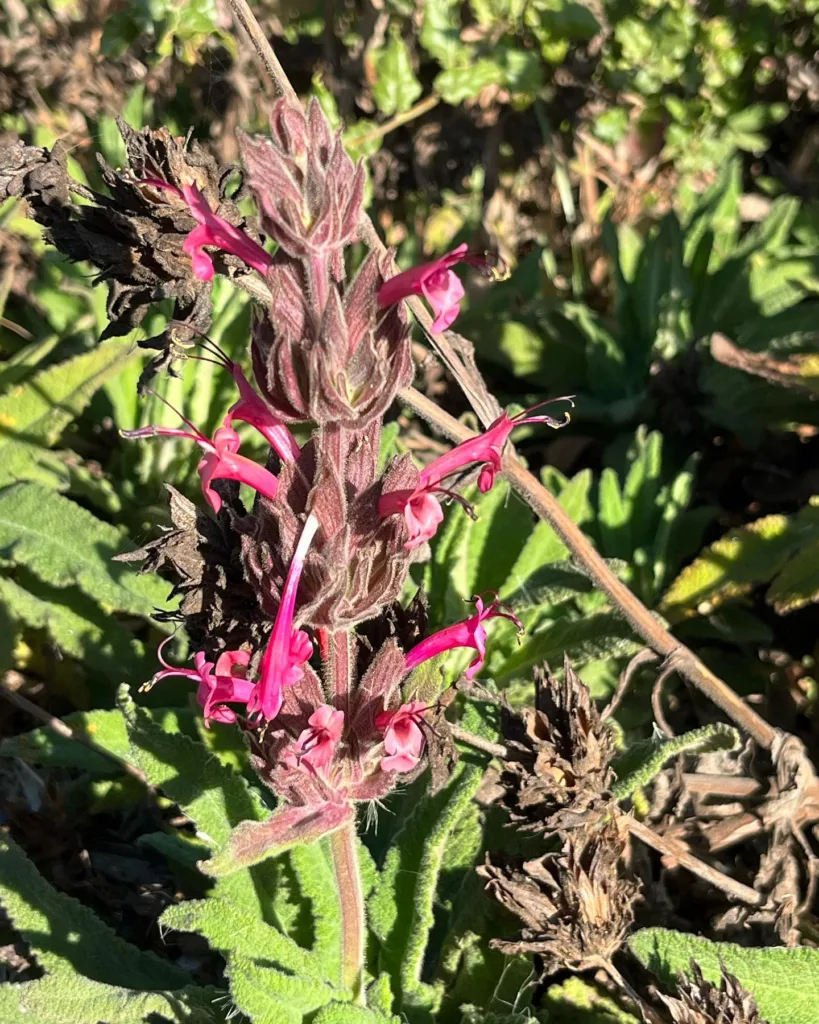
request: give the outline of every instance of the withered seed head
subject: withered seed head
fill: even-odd
[[[602,721],[586,686],[565,659],[563,680],[559,680],[545,667],[534,672],[535,706],[518,712],[505,708],[502,715],[502,727],[510,757],[504,764],[500,782],[505,788],[504,802],[512,818],[523,830],[550,832],[582,825],[609,811],[613,803],[608,791],[613,779],[610,763],[614,750],[612,734]]]
[[[117,122],[126,147],[129,169],[117,172],[98,156],[101,173],[110,194],[105,196],[73,181],[67,174],[65,149],[58,143],[50,152],[22,146],[14,137],[0,147],[0,186],[4,193],[27,199],[32,217],[46,229],[46,239],[71,260],[89,262],[98,269],[98,279],[109,284],[107,311],[110,322],[101,338],[121,336],[139,326],[150,309],[163,299],[174,299],[174,334],[141,342],[142,347],[160,349],[164,353],[154,362],[154,368],[167,366],[179,353],[175,346],[185,339],[179,325],[189,324],[197,334],[207,331],[211,321],[210,285],[195,278],[190,256],[183,251],[184,240],[196,224],[185,205],[159,190],[142,184],[146,178],[160,179],[175,187],[194,182],[213,210],[236,226],[244,224],[237,207],[224,191],[229,170],[222,168],[196,143],[173,137],[167,129],[136,131],[120,118]],[[221,255],[223,269],[245,271],[244,264],[234,256]],[[81,195],[91,202],[81,205],[72,200],[72,193]]]
[[[692,959],[690,967],[690,976],[682,973],[678,976],[678,998],[659,996],[670,1013],[674,1024],[766,1024],[758,1009],[753,997],[733,975],[722,969],[719,987],[705,979],[699,965]]]
[[[478,872],[488,880],[487,891],[505,907],[521,918],[525,925],[519,938],[514,940],[493,940],[493,946],[509,954],[529,953],[542,956],[544,977],[561,968],[583,970],[611,957],[620,946],[633,919],[632,905],[639,891],[639,885],[624,877],[622,863],[627,837],[618,821],[610,820],[604,826],[567,834],[563,851],[513,866],[488,863]]]

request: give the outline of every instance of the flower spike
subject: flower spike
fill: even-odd
[[[500,602],[496,593],[490,604],[485,605],[482,597],[476,596],[474,600],[477,611],[475,615],[461,622],[449,626],[431,635],[411,649],[406,655],[405,664],[407,671],[412,671],[424,662],[444,652],[461,647],[475,649],[476,656],[465,671],[466,678],[471,681],[476,673],[482,669],[485,660],[487,635],[484,622],[497,617],[503,617],[513,622],[521,635],[525,628],[508,606]]]
[[[289,568],[281,596],[281,600],[272,631],[260,667],[260,678],[258,686],[248,706],[250,711],[269,721],[275,718],[281,709],[284,688],[297,682],[304,676],[304,667],[313,652],[312,642],[307,633],[294,627],[296,596],[307,553],[320,524],[316,516],[311,513],[307,518]]]

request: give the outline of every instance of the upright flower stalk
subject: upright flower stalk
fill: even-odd
[[[280,99],[272,109],[270,137],[241,140],[248,183],[256,198],[261,231],[278,245],[272,257],[245,232],[219,216],[218,188],[205,193],[177,176],[174,185],[141,175],[140,188],[170,195],[172,205],[184,204],[197,226],[183,238],[197,279],[214,275],[213,249],[229,254],[264,276],[273,298],[268,308],[254,308],[250,349],[254,380],[203,334],[201,358],[220,364],[231,376],[239,392],[221,426],[208,438],[187,419],[184,428],[143,427],[125,437],[174,436],[193,440],[204,452],[198,466],[205,500],[219,519],[192,513],[178,494],[172,507],[175,529],[146,546],[143,557],[174,572],[185,597],[180,612],[197,647],[192,668],[164,665],[155,679],[179,675],[192,680],[208,724],[241,729],[247,736],[256,770],[278,798],[269,821],[242,823],[211,866],[215,872],[247,866],[291,845],[328,837],[341,905],[343,983],[354,994],[361,993],[365,924],[355,825],[358,804],[375,806],[406,779],[423,773],[440,726],[446,734],[441,703],[426,704],[412,691],[417,667],[449,650],[472,651],[466,675],[470,680],[484,667],[491,619],[519,620],[497,597],[477,598],[475,614],[430,634],[408,618],[400,605],[414,549],[433,536],[443,517],[441,495],[464,502],[457,492],[461,471],[475,467],[481,492],[492,487],[509,434],[521,424],[560,424],[531,410],[514,418],[505,413],[479,438],[458,446],[419,472],[406,456],[379,469],[383,416],[412,376],[410,330],[401,299],[423,294],[436,312],[436,331],[452,324],[465,290],[452,269],[460,262],[486,269],[492,260],[459,247],[438,260],[391,277],[391,262],[375,251],[366,254],[349,280],[344,250],[358,238],[364,182],[363,167],[353,164],[315,101],[302,113]],[[239,454],[239,422],[252,426],[271,447],[270,459],[262,466]],[[248,507],[234,494],[227,510],[214,484],[221,478],[245,482],[260,495]],[[300,447],[287,425],[297,423],[312,433]]]

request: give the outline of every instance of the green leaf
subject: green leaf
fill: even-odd
[[[111,340],[63,363],[46,368],[7,395],[0,398],[0,485],[19,479],[32,456],[32,448],[54,445],[66,426],[86,407],[96,391],[112,376],[121,370],[137,353],[134,345],[117,340]]]
[[[332,865],[327,840],[292,848],[287,858],[297,881],[300,897],[309,904],[313,932],[312,951],[323,965],[324,976],[332,980],[338,975],[342,960],[341,908],[337,880]]]
[[[399,1024],[403,1018],[382,1013],[370,1008],[353,1005],[349,1003],[338,1003],[332,1002],[321,1008],[313,1019],[313,1024]]]
[[[109,616],[105,616],[90,599],[69,588],[62,591],[54,590],[46,599],[31,592],[6,577],[0,577],[0,601],[4,602],[15,620],[30,627],[44,630],[58,650],[83,662],[87,667],[100,673],[108,679],[139,678],[146,668],[142,645],[125,629]]]
[[[619,801],[630,797],[637,789],[647,786],[672,758],[683,753],[698,755],[720,750],[735,750],[740,744],[742,738],[736,729],[721,722],[712,724],[660,742],[650,741],[632,746],[614,766],[619,778],[611,790]]]
[[[402,991],[402,1009],[417,1006],[432,1007],[440,996],[420,981],[423,960],[434,919],[433,910],[437,886],[449,839],[469,805],[482,777],[482,771],[461,762],[451,782],[439,793],[421,800],[394,839],[368,905],[370,925],[380,942],[382,966],[393,976],[394,991]]]
[[[0,1009],[5,1009],[4,997],[10,1006],[15,1005],[20,1017],[3,1017],[4,1024],[88,1024],[103,1021],[107,1024],[144,1024],[145,1020],[178,1022],[182,1024],[215,1024],[226,1019],[218,1007],[219,990],[189,987],[168,992],[142,992],[97,982],[74,974],[70,977],[49,977],[33,982],[4,986],[0,991]]]
[[[55,767],[72,767],[91,772],[109,774],[117,770],[113,762],[91,749],[46,727],[40,727],[23,734],[8,737],[0,741],[0,756],[18,757],[29,763]],[[124,719],[121,710],[116,709],[71,713],[62,719],[77,734],[91,740],[122,760],[129,760],[130,748]],[[180,732],[180,719],[186,713],[171,709],[146,711],[163,732],[170,734]]]
[[[15,928],[32,947],[41,966],[63,979],[74,970],[94,980],[143,990],[180,987],[191,981],[187,972],[149,952],[143,952],[121,938],[77,900],[53,889],[44,879],[19,846],[6,835],[0,835],[0,899]]]
[[[810,948],[751,948],[719,942],[660,928],[650,928],[639,931],[629,939],[629,948],[644,965],[659,975],[668,985],[673,985],[677,972],[688,972],[692,958],[696,961],[709,981],[719,983],[722,965],[754,996],[761,1014],[769,1024],[814,1024],[819,1018],[819,950]]]
[[[41,340],[34,341],[26,345],[6,360],[0,366],[0,391],[4,392],[13,385],[27,378],[40,362],[44,361],[61,340],[60,334],[54,333]]]
[[[326,981],[321,962],[309,951],[304,949],[280,931],[263,921],[235,898],[235,894],[219,882],[207,899],[186,901],[166,909],[161,918],[161,924],[182,932],[193,932],[204,936],[212,947],[223,953],[229,963],[235,955],[250,960],[262,958],[289,972],[304,978],[312,978],[321,982]]]
[[[676,577],[664,595],[660,607],[661,613],[674,623],[699,614],[708,614],[726,600],[748,592],[755,584],[768,581],[784,567],[789,557],[798,551],[805,538],[798,530],[793,529],[787,515],[774,514],[762,518],[729,533],[706,549]]]
[[[461,42],[460,33],[459,0],[427,0],[423,9],[423,21],[419,36],[420,45],[446,69],[465,63],[470,50]]]
[[[541,520],[534,528],[499,592],[503,598],[521,587],[524,581],[544,566],[565,559],[569,551],[549,524]],[[580,525],[592,518],[592,509],[589,499],[589,494],[593,479],[591,470],[584,470],[571,479],[561,491],[558,499],[560,504],[574,522]]]
[[[144,773],[150,784],[159,788],[180,806],[196,825],[199,836],[212,847],[220,846],[228,840],[232,827],[247,819],[259,821],[269,813],[256,790],[250,788],[246,781],[221,763],[200,744],[181,734],[169,734],[153,721],[147,711],[133,703],[126,686],[119,689],[118,702],[124,716],[130,744],[130,761]]]
[[[44,582],[56,587],[78,586],[81,591],[98,602],[105,613],[119,611],[151,617],[156,608],[168,608],[166,597],[168,585],[155,577],[137,575],[132,569],[111,561],[114,555],[128,548],[119,530],[100,520],[70,500],[35,483],[23,483],[8,488],[0,493],[0,559],[25,566]]]
[[[605,467],[601,474],[599,485],[599,500],[598,521],[602,542],[602,547],[605,554],[614,557],[627,559],[632,555],[633,549],[629,523],[629,510],[623,498],[619,478],[615,470],[610,467]]]
[[[251,958],[233,955],[225,972],[229,980],[231,995],[237,1007],[250,1017],[255,1024],[301,1024],[305,1015],[313,1012],[335,998],[339,998],[339,991],[309,978],[297,977],[260,964],[264,962],[264,952],[260,950]]]
[[[409,49],[405,40],[398,34],[393,32],[385,48],[374,56],[377,75],[377,79],[372,89],[373,97],[382,113],[389,116],[408,110],[422,93],[422,87],[413,70]]]
[[[213,849],[226,843],[232,827],[245,820],[262,820],[269,812],[257,791],[231,769],[223,764],[202,745],[181,734],[172,735],[165,732],[145,710],[136,706],[124,686],[119,689],[118,702],[126,721],[130,746],[130,761],[142,770],[149,782],[175,801],[197,826],[197,836]],[[235,898],[247,907],[253,907],[263,918],[265,903],[273,898],[275,879],[264,867],[235,873],[223,891],[233,891]]]
[[[619,616],[606,612],[600,612],[577,619],[561,618],[547,624],[525,639],[520,648],[498,666],[494,673],[495,681],[499,686],[528,675],[534,666],[547,662],[554,664],[561,663],[565,652],[576,665],[608,656],[623,656],[634,653],[640,647],[629,624]]]
[[[476,96],[485,86],[497,83],[502,78],[502,70],[494,61],[482,58],[465,66],[453,67],[437,75],[433,83],[433,87],[447,103],[457,106],[467,99]]]

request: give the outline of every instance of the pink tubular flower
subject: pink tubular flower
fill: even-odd
[[[189,233],[184,243],[184,251],[192,257],[194,274],[199,280],[210,281],[214,275],[214,267],[211,258],[204,250],[203,246],[213,246],[238,257],[251,267],[264,275],[272,262],[272,257],[256,242],[243,231],[213,212],[199,189],[193,184],[183,185],[181,189],[160,180],[151,178],[143,180],[143,184],[171,192],[186,202],[190,213],[199,225]]]
[[[388,756],[382,759],[380,763],[381,770],[387,772],[408,772],[416,767],[423,753],[425,742],[423,728],[423,713],[428,707],[422,702],[414,701],[401,705],[397,710],[380,712],[375,719],[375,724],[378,729],[385,730],[384,747]]]
[[[271,472],[249,459],[238,454],[240,439],[235,430],[227,425],[217,429],[211,441],[192,424],[179,414],[191,430],[185,430],[152,425],[133,430],[119,431],[123,437],[130,439],[159,436],[182,437],[196,442],[205,453],[197,466],[205,498],[215,513],[221,511],[222,498],[211,486],[213,480],[228,479],[245,483],[271,500],[276,496],[279,481]]]
[[[461,281],[451,269],[457,263],[470,260],[467,243],[463,243],[450,252],[433,261],[411,268],[394,276],[381,285],[378,292],[379,307],[386,307],[414,295],[422,295],[429,303],[436,317],[431,328],[435,332],[440,332],[449,328],[460,312],[460,302],[465,294]]]
[[[269,641],[261,662],[259,683],[248,706],[249,710],[269,721],[277,717],[283,701],[283,688],[299,681],[304,676],[304,667],[312,653],[312,643],[307,633],[294,627],[295,604],[298,587],[308,550],[320,525],[315,515],[311,513],[307,518],[289,568],[276,617]]]
[[[406,654],[405,665],[407,671],[411,671],[427,660],[452,649],[461,647],[474,649],[477,655],[465,671],[466,678],[470,680],[483,668],[486,651],[486,630],[484,622],[496,617],[503,617],[513,622],[521,634],[524,628],[519,619],[496,597],[487,607],[480,596],[474,597],[477,613],[468,619],[444,628],[419,643]]]
[[[207,660],[204,652],[197,652],[194,656],[195,669],[177,668],[170,665],[163,659],[162,648],[171,638],[167,638],[159,648],[158,657],[164,668],[154,676],[148,686],[169,677],[184,677],[197,681],[197,700],[203,709],[206,727],[210,727],[211,720],[223,723],[232,723],[236,721],[236,713],[225,704],[233,702],[247,704],[255,687],[245,676],[250,657],[249,653],[244,651],[226,651],[220,655],[215,665]]]
[[[445,479],[475,464],[481,465],[478,481],[479,491],[487,493],[494,484],[495,475],[502,469],[502,451],[513,429],[527,424],[544,423],[557,429],[568,422],[568,416],[561,422],[548,415],[531,416],[531,412],[540,406],[535,406],[512,417],[505,411],[494,423],[481,434],[459,444],[424,468],[420,473],[418,486],[413,490],[404,489],[386,493],[379,500],[378,513],[383,517],[399,513],[404,515],[408,531],[407,549],[411,550],[432,538],[443,518],[443,512],[434,493],[442,493],[462,502],[464,501],[442,485]],[[550,401],[572,400],[567,397]]]
[[[344,712],[326,704],[318,707],[308,719],[309,728],[302,731],[292,749],[284,755],[283,760],[290,767],[299,767],[305,762],[311,769],[318,769],[326,766],[332,758],[343,731],[344,723]]]
[[[300,448],[287,426],[275,417],[269,408],[247,379],[240,366],[228,358],[226,364],[240,390],[240,399],[230,408],[224,425],[229,426],[235,420],[247,423],[255,428],[268,442],[283,462],[294,462],[300,453]]]

